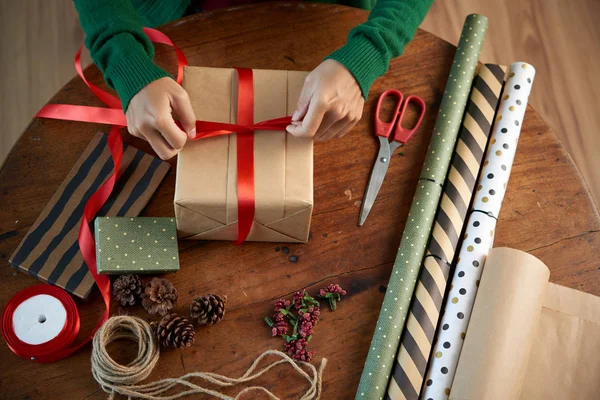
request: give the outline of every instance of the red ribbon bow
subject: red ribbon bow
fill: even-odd
[[[37,362],[51,362],[63,359],[91,341],[95,333],[108,318],[110,305],[110,278],[105,275],[99,275],[97,271],[95,245],[89,224],[110,196],[117,179],[123,151],[123,145],[119,129],[128,125],[119,99],[86,80],[80,62],[82,46],[77,53],[75,59],[75,67],[79,75],[87,85],[109,108],[56,104],[45,105],[35,117],[105,124],[113,125],[108,136],[108,144],[114,166],[113,171],[109,178],[94,194],[86,204],[80,226],[78,241],[84,259],[93,277],[101,292],[105,305],[105,310],[91,334],[74,347],[70,345],[72,340],[60,343],[53,348],[44,347],[44,351],[35,347],[10,346],[15,353],[26,358],[34,357]],[[202,121],[196,121],[197,139],[237,133],[238,215],[238,238],[236,244],[243,243],[249,234],[254,218],[254,164],[253,131],[258,130],[268,130],[279,131],[284,130],[291,120],[290,116],[254,123],[253,113],[254,107],[252,70],[238,68],[238,109],[237,124],[231,124]],[[150,28],[143,29],[152,42],[165,44],[174,48],[177,54],[178,70],[176,81],[181,84],[183,76],[183,69],[188,63],[184,55],[165,34]],[[79,316],[75,313],[76,322],[79,327]],[[75,330],[73,338],[78,334]]]

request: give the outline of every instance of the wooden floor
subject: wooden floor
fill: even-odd
[[[600,18],[600,0],[504,0],[437,0],[421,27],[453,43],[457,41],[466,14],[477,12],[489,17],[489,27],[481,61],[508,64],[515,61],[526,61],[536,66],[537,74],[531,102],[541,115],[553,128],[575,161],[596,200],[600,205],[600,136],[597,131],[600,124],[600,28],[595,22]],[[10,149],[37,110],[64,84],[74,75],[72,56],[83,40],[83,32],[79,26],[72,0],[26,0],[20,1],[0,0],[0,117],[5,127],[0,139],[0,160],[4,160]]]

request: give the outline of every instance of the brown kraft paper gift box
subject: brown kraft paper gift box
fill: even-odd
[[[255,219],[247,239],[251,241],[305,243],[308,239],[313,203],[313,144],[311,139],[299,138],[280,131],[256,131],[254,141]],[[181,239],[214,240],[236,240],[238,235],[237,210],[237,190],[236,135],[233,134],[188,142],[178,156],[176,186],[174,203],[178,232]],[[216,122],[236,123],[237,109],[237,74],[234,69],[222,68],[185,67],[183,85],[189,95],[197,119]],[[264,70],[253,70],[254,98],[254,122],[291,115],[295,109],[307,73],[298,71]]]

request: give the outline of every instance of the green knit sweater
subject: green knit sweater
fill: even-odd
[[[125,111],[132,97],[147,84],[157,79],[171,75],[153,63],[154,50],[151,42],[141,29],[145,26],[155,27],[182,17],[189,5],[190,0],[74,0],[86,38],[85,43],[90,51],[93,60],[103,73],[107,84],[116,90],[121,99]],[[413,37],[418,27],[434,0],[319,0],[322,2],[343,4],[371,10],[368,21],[352,29],[345,45],[327,57],[336,60],[345,65],[358,81],[365,99],[374,80],[386,72],[391,59],[402,54],[404,47]]]

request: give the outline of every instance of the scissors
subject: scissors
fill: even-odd
[[[380,96],[377,103],[375,114],[375,134],[379,138],[380,146],[379,152],[371,173],[371,175],[362,204],[360,212],[358,226],[363,225],[371,209],[386,175],[391,157],[397,148],[406,144],[419,127],[423,119],[425,113],[426,107],[422,98],[414,95],[408,96],[405,101],[402,93],[395,89],[390,89],[383,92]],[[403,128],[402,124],[409,102],[419,106],[420,112],[417,122],[411,129]],[[392,117],[389,122],[385,122],[380,119],[380,109],[386,97],[395,97],[395,109]]]

